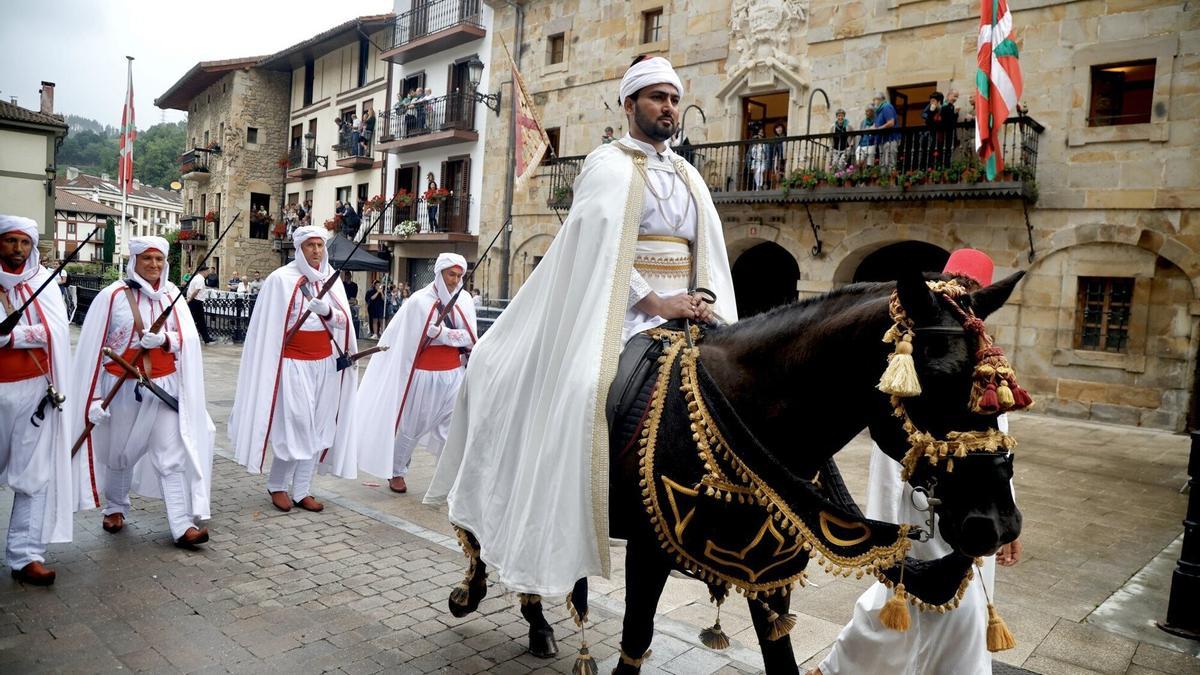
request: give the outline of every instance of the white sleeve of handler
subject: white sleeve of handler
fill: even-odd
[[[18,349],[25,349],[42,348],[46,347],[48,343],[46,329],[45,325],[39,324],[34,325],[19,325],[15,327],[9,337],[13,348]],[[7,343],[7,339],[3,342]]]
[[[467,347],[472,346],[474,342],[469,331],[462,329],[450,329],[445,327],[440,324],[430,324],[425,334],[431,339],[431,344],[458,347]]]

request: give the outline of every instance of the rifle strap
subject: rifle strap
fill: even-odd
[[[134,335],[139,341],[144,332],[144,325],[133,289],[127,286],[124,289],[126,297],[128,301],[132,315]],[[146,355],[144,352],[140,358],[136,360],[132,364],[143,374],[148,371],[145,362]]]

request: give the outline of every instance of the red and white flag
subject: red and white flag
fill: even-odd
[[[119,143],[118,174],[119,185],[123,193],[127,194],[133,192],[134,164],[133,152],[135,139],[137,135],[133,98],[132,69],[132,58],[129,58],[128,67],[127,92],[125,97]]]
[[[1010,111],[1016,108],[1022,94],[1023,84],[1019,63],[1017,46],[1011,37],[1013,32],[1013,19],[1006,0],[981,0],[981,21],[978,37],[977,56],[976,133],[975,144],[976,152],[984,163],[988,179],[993,180],[1003,172],[1002,142],[1001,131]]]
[[[520,185],[534,173],[550,145],[549,139],[537,116],[533,103],[527,92],[524,82],[510,54],[509,59],[514,85],[514,112],[516,116],[516,129],[515,168],[516,184]]]

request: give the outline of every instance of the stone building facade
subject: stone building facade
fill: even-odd
[[[606,125],[623,135],[626,122],[617,101],[619,78],[637,53],[664,55],[676,65],[686,90],[684,129],[694,161],[715,196],[743,310],[754,311],[764,295],[776,303],[820,293],[854,281],[885,277],[906,263],[938,268],[950,250],[967,246],[985,250],[997,262],[997,276],[1023,270],[1028,274],[1009,304],[988,322],[1043,411],[1066,416],[1175,430],[1183,430],[1192,397],[1200,332],[1200,198],[1196,121],[1200,110],[1200,11],[1186,3],[1130,0],[1012,0],[1028,116],[1010,120],[1008,158],[1014,172],[995,184],[836,187],[833,183],[783,189],[795,169],[830,170],[827,158],[811,163],[833,121],[831,111],[842,107],[857,130],[874,93],[883,91],[911,127],[933,91],[959,90],[959,113],[970,113],[976,72],[978,2],[899,0],[633,0],[623,3],[569,0],[524,2],[520,68],[561,157],[581,157],[597,146]],[[539,177],[517,188],[509,262],[514,292],[545,253],[566,214],[573,159],[547,164]],[[789,146],[808,150],[760,186],[752,185],[746,160],[760,127],[771,140],[775,123],[783,124]],[[489,130],[482,203],[503,205],[508,110]],[[493,30],[508,39],[514,34],[517,11],[497,1]],[[479,238],[488,242],[506,216],[498,209],[484,209]],[[484,293],[497,293],[501,263],[489,259],[482,269]],[[955,157],[969,156],[970,129],[964,129]],[[494,90],[508,78],[499,68],[492,74]]]
[[[255,270],[265,275],[285,262],[271,232],[280,218],[285,168],[279,165],[287,150],[290,75],[258,67],[259,57],[199,63],[155,102],[158,107],[182,110],[188,113],[188,150],[182,157],[184,216],[180,227],[184,254],[182,265],[190,269],[203,255],[220,230],[217,225],[226,224],[240,211],[243,216],[218,246],[209,263],[223,281],[235,273],[246,275]],[[212,212],[217,224],[205,217]]]

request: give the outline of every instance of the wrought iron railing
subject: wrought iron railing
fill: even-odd
[[[394,21],[393,48],[398,48],[418,39],[461,24],[467,24],[482,28],[481,0],[433,0],[415,5],[411,10],[400,14]]]
[[[556,158],[547,162],[550,169],[549,180],[549,190],[547,204],[551,209],[569,209],[573,200],[573,185],[582,167],[585,156],[570,156]]]
[[[316,170],[316,152],[302,147],[294,147],[289,150],[288,157],[288,170],[303,169],[307,169]]]
[[[378,118],[381,140],[386,141],[401,140],[425,135],[429,133],[452,130],[474,131],[476,101],[473,95],[461,92],[456,92],[448,95],[414,102],[403,106],[398,105],[390,112],[381,113]]]
[[[210,336],[217,339],[224,338],[236,343],[243,342],[255,304],[256,295],[240,293],[225,293],[218,296],[214,291],[204,302],[204,311]]]
[[[373,140],[359,137],[357,144],[355,141],[355,135],[349,133],[345,133],[340,136],[338,144],[331,147],[336,154],[336,160],[348,159],[354,157],[371,157],[373,146]]]
[[[180,155],[179,160],[179,171],[181,175],[185,175],[189,173],[198,172],[206,173],[209,172],[209,158],[211,153],[203,149],[195,148]]]
[[[452,195],[439,203],[431,204],[422,199],[418,199],[406,206],[394,206],[385,213],[382,220],[372,232],[379,235],[391,235],[398,234],[397,227],[405,221],[414,221],[418,224],[416,231],[410,234],[453,233],[465,234],[469,232],[471,200],[470,195]]]

